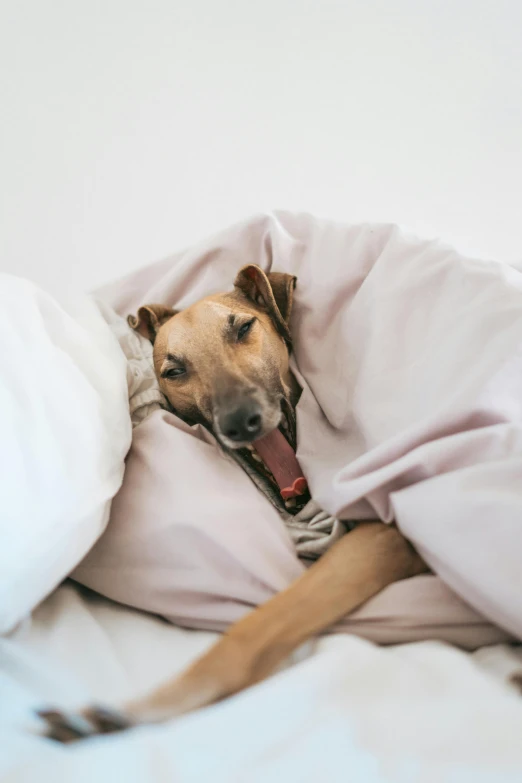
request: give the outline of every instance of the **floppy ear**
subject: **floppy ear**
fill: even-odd
[[[152,304],[140,307],[136,316],[129,315],[127,319],[130,326],[139,333],[154,343],[157,333],[162,325],[178,312],[161,304]]]
[[[266,274],[258,265],[247,265],[240,270],[234,283],[235,287],[255,303],[267,310],[277,329],[287,342],[292,342],[289,330],[289,324],[293,301],[293,294],[296,282],[296,277],[283,273],[272,273]]]

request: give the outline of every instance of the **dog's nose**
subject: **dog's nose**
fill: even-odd
[[[237,442],[250,442],[255,440],[260,434],[262,427],[262,420],[261,411],[259,407],[256,403],[249,401],[220,414],[219,419],[219,426],[222,433],[227,439]]]

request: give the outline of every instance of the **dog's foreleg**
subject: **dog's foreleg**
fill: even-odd
[[[216,702],[259,681],[268,675],[299,645],[317,633],[329,627],[391,583],[426,571],[427,567],[415,551],[394,526],[375,522],[361,524],[334,544],[325,554],[288,588],[232,626],[211,649],[180,675],[143,698],[133,701],[116,714],[104,709],[90,708],[77,717],[55,712],[44,714],[51,728],[51,736],[66,741],[101,732],[117,731],[128,726],[165,720]]]
[[[214,646],[179,677],[161,687],[145,698],[129,704],[124,713],[137,722],[162,720],[210,704],[250,686],[267,676],[297,647],[315,634],[329,627],[391,583],[427,570],[423,561],[395,527],[376,522],[360,524],[337,543],[288,588],[232,626]]]

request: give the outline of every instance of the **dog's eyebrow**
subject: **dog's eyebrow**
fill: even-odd
[[[183,364],[183,359],[180,357],[171,353],[167,353],[165,357],[165,361],[174,363],[179,364]]]
[[[228,325],[231,327],[233,327],[235,322],[235,315],[234,313],[230,313],[228,316]]]

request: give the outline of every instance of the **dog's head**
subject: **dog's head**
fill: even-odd
[[[210,428],[224,445],[230,448],[240,448],[267,435],[280,425],[283,404],[290,401],[289,347],[290,343],[289,321],[296,278],[286,274],[273,273],[266,275],[259,266],[249,265],[241,269],[236,278],[233,292],[208,296],[179,313],[162,305],[148,305],[140,308],[136,317],[129,316],[129,324],[154,344],[154,365],[161,389],[175,412],[189,423],[201,423]]]

